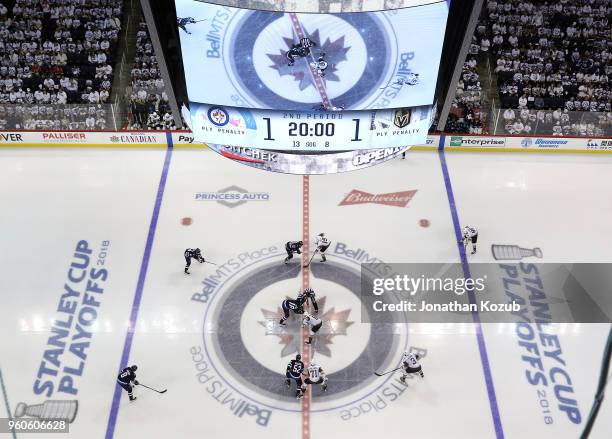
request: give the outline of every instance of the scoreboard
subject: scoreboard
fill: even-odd
[[[208,143],[298,152],[303,151],[339,151],[394,147],[425,143],[433,111],[431,106],[381,110],[357,111],[318,111],[306,112],[261,110],[192,103],[190,105],[192,131],[196,140]]]
[[[432,121],[434,97],[449,7],[446,1],[417,2],[413,7],[370,12],[334,13],[300,13],[244,9],[197,0],[175,0],[192,127],[196,142],[292,152],[329,152],[402,147],[424,143]]]

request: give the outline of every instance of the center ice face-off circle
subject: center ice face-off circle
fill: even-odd
[[[360,302],[358,297],[341,285],[325,280],[317,280],[315,293],[319,309],[318,315],[311,308],[309,312],[323,320],[323,326],[314,337],[314,342],[311,346],[311,358],[323,364],[326,374],[334,373],[346,367],[365,350],[370,340],[370,326],[360,322]],[[284,326],[279,325],[279,320],[282,316],[279,298],[284,298],[283,294],[289,298],[294,299],[298,292],[294,278],[268,285],[248,302],[241,317],[241,332],[244,343],[250,354],[261,364],[274,372],[278,373],[279,357],[285,363],[289,362],[301,348],[302,316],[292,315]]]
[[[295,403],[295,396],[286,390],[284,372],[291,355],[295,355],[295,345],[282,355],[279,348],[268,351],[269,344],[263,337],[279,338],[275,333],[266,335],[265,314],[259,305],[265,300],[268,313],[273,313],[287,295],[294,298],[300,283],[301,264],[284,264],[280,261],[266,263],[253,267],[246,273],[222,288],[206,313],[204,323],[204,344],[217,373],[235,390],[247,397],[268,407],[292,411],[300,409],[281,404],[281,401]],[[356,335],[365,339],[343,352],[332,350],[330,359],[315,351],[315,361],[329,372],[330,385],[324,394],[317,388],[311,389],[319,410],[332,410],[357,401],[384,385],[387,379],[375,377],[373,369],[384,370],[394,367],[397,360],[397,352],[407,346],[407,333],[397,334],[395,323],[364,325],[353,334],[348,327],[347,339]],[[334,306],[336,312],[342,312],[346,307],[359,302],[360,276],[358,271],[341,264],[328,262],[324,264],[311,264],[312,288],[319,283],[330,291],[324,302],[319,304],[321,317]],[[361,326],[361,309],[350,308],[354,316],[343,321],[343,317],[335,318],[346,330],[346,320],[351,320]],[[334,295],[331,290],[332,285],[336,286],[340,297],[352,295],[355,297],[341,303],[334,302]],[[248,312],[254,312],[259,316],[256,323],[252,316],[243,316]],[[261,332],[260,338],[253,337],[252,332]],[[272,293],[276,288],[276,297],[271,302]],[[334,375],[340,378],[331,385]],[[284,288],[289,285],[294,286],[288,292]],[[274,315],[270,319],[273,323],[278,316]],[[272,358],[263,360],[265,354]],[[367,329],[369,336],[361,332]]]
[[[250,11],[229,25],[226,34],[231,43],[225,45],[224,59],[228,59],[231,72],[230,78],[243,93],[246,101],[253,101],[264,107],[283,109],[298,108],[309,110],[322,103],[321,92],[313,81],[308,65],[323,53],[328,66],[323,79],[326,95],[334,105],[340,105],[344,108],[351,108],[380,94],[382,85],[393,63],[395,57],[389,39],[389,31],[384,22],[372,14],[338,14],[334,16],[317,14],[273,14],[263,11]],[[300,39],[297,29],[317,45],[311,48],[312,56],[296,59],[294,65],[290,67],[285,54]],[[290,19],[292,15],[297,17],[298,26]]]

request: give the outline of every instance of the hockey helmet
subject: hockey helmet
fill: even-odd
[[[131,367],[130,365],[130,369],[134,372],[137,370],[137,366],[136,365],[132,365]]]
[[[294,358],[298,361],[300,361],[302,357],[301,356],[300,354],[296,354],[296,358]]]

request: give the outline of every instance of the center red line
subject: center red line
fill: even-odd
[[[316,89],[319,93],[323,104],[325,108],[331,108],[332,104],[325,87],[325,84],[321,77],[316,73],[314,68],[313,68],[308,61],[310,74],[313,81]],[[304,30],[301,25],[296,13],[289,13],[292,25],[297,35],[300,40],[306,37]],[[311,62],[316,62],[314,56],[311,52],[308,58]]]
[[[302,239],[303,243],[302,252],[302,289],[309,288],[309,281],[310,273],[309,266],[305,266],[309,261],[310,257],[309,240],[309,208],[310,204],[309,191],[309,176],[303,176],[303,207],[303,222]],[[310,439],[310,392],[307,392],[302,400],[302,439]],[[309,327],[303,327],[301,334],[302,360],[307,367],[310,363],[310,346],[304,343],[308,339],[309,333]]]

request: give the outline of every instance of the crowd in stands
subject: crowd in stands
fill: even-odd
[[[0,104],[0,130],[13,129],[40,130],[101,130],[107,128],[107,112],[105,107],[100,104],[77,105],[73,104],[47,104],[17,105],[13,104],[5,105]]]
[[[487,0],[475,31],[450,110],[446,131],[485,134],[494,120],[484,116],[485,94],[494,90],[483,90],[479,69],[488,61],[499,92],[500,117],[494,116],[504,132],[512,134],[603,136],[612,135],[612,43],[609,18],[612,14],[612,0]],[[0,0],[0,128],[90,130],[108,128],[110,97],[123,8],[122,0]],[[130,71],[130,86],[125,94],[130,108],[127,129],[176,129],[147,26],[142,17],[138,27],[135,56]]]
[[[475,53],[471,52],[463,67],[461,77],[458,83],[455,97],[453,100],[447,121],[445,131],[450,132],[457,132],[475,134],[481,134],[486,131],[485,117],[482,113],[482,88],[479,75],[477,71],[477,61],[475,56],[478,52],[477,50]]]
[[[127,91],[127,95],[130,103],[131,112],[128,129],[172,130],[176,128],[165,89],[164,82],[161,76],[146,23],[141,21],[137,35],[137,42],[135,59],[131,71],[131,85]]]
[[[93,129],[103,127],[107,113],[103,104],[109,102],[113,75],[113,64],[121,27],[122,0],[0,0],[0,123],[23,129]]]
[[[486,25],[478,25],[476,33],[481,52],[490,52],[499,90],[501,107],[507,109],[502,115],[506,132],[514,134],[528,134],[536,131],[541,134],[594,136],[609,133],[612,125],[610,76],[612,72],[612,44],[609,19],[612,13],[612,2],[608,0],[561,0],[555,1],[533,0],[489,0],[485,7]]]

